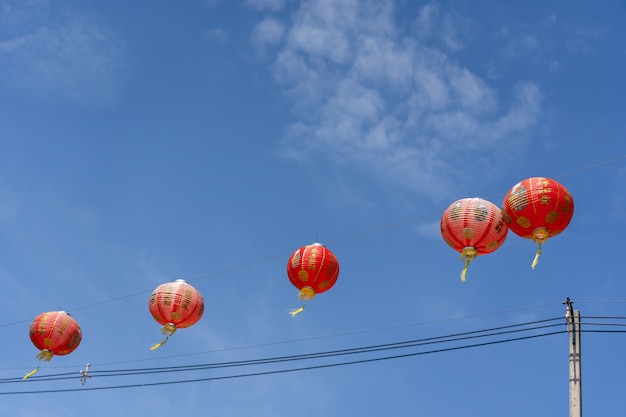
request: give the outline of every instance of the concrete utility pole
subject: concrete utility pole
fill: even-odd
[[[568,325],[569,345],[569,417],[582,417],[582,385],[581,362],[581,349],[580,326],[580,312],[573,309],[573,303],[568,296],[564,303],[566,306],[566,317]]]

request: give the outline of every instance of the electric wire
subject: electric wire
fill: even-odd
[[[294,362],[313,359],[336,358],[369,353],[390,351],[394,349],[412,348],[434,344],[466,342],[477,338],[498,337],[515,333],[543,330],[543,332],[534,334],[495,340],[490,340],[478,343],[470,343],[423,351],[416,351],[399,354],[364,358],[280,369],[273,369],[196,378],[89,387],[7,391],[0,391],[0,395],[17,395],[109,390],[179,384],[194,383],[279,374],[354,365],[454,351],[546,337],[570,332],[566,329],[547,331],[553,327],[565,327],[566,321],[563,316],[538,320],[425,338],[321,352],[237,361],[165,367],[113,370],[90,372],[90,377],[124,377],[192,371],[205,371],[223,368],[231,370],[242,366],[263,365],[275,365],[279,363]],[[584,322],[583,319],[626,320],[626,316],[582,316],[579,331],[583,333],[626,333],[625,329],[589,329],[584,326],[623,326],[625,323],[607,322]],[[32,378],[32,382],[47,382],[80,378],[74,373],[66,373]],[[0,379],[0,383],[17,383],[16,378]]]
[[[106,366],[118,364],[153,361],[159,361],[166,359],[203,355],[214,353],[282,345],[299,343],[317,340],[322,340],[363,334],[367,334],[399,329],[404,328],[421,326],[474,318],[497,315],[514,312],[552,307],[563,304],[558,302],[510,308],[480,313],[461,315],[450,317],[425,321],[400,324],[331,334],[279,341],[240,346],[220,348],[195,352],[180,354],[156,356],[150,358],[132,359],[120,361],[98,363],[93,361],[91,365],[102,366]],[[56,369],[69,368],[75,368],[81,365],[71,364],[69,365],[57,365],[47,367]],[[14,369],[23,369],[14,367],[10,368],[0,368],[1,370]]]
[[[306,366],[294,368],[282,369],[247,373],[182,380],[164,381],[119,385],[92,387],[49,389],[22,391],[6,391],[0,392],[0,395],[8,395],[41,394],[86,391],[95,391],[117,389],[123,389],[154,386],[193,383],[259,376],[264,376],[276,374],[296,372],[342,366],[361,364],[433,354],[467,349],[533,339],[567,333],[566,329],[544,333],[513,338],[445,348],[425,351],[371,358],[317,365]]]
[[[509,325],[432,337],[389,343],[304,354],[292,355],[248,360],[178,366],[159,367],[132,369],[119,369],[89,372],[91,375],[110,376],[140,375],[154,373],[175,372],[204,369],[224,368],[284,362],[359,354],[429,345],[434,344],[456,342],[479,338],[483,338],[555,327],[561,327],[565,324],[562,317],[557,317],[529,322]],[[66,373],[31,377],[32,381],[64,379],[68,374],[74,377],[75,373]],[[0,379],[0,383],[7,383],[19,381],[17,378]],[[542,324],[557,321],[561,323]]]

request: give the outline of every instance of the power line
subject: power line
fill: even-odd
[[[549,328],[565,326],[564,317],[553,317],[544,319],[456,333],[389,343],[310,353],[224,362],[164,367],[107,370],[90,372],[90,377],[131,377],[178,372],[195,372],[219,369],[232,369],[244,366],[265,366],[306,360],[327,359],[420,347],[436,344],[465,342],[479,338],[491,338],[523,332],[543,331],[536,334],[487,341],[479,343],[465,344],[424,351],[416,351],[400,354],[388,355],[281,369],[275,369],[200,378],[150,382],[146,383],[123,384],[95,387],[67,388],[0,392],[1,395],[38,394],[119,389],[203,382],[270,375],[376,362],[385,360],[406,358],[430,354],[447,352],[532,339],[567,333],[567,329],[548,331]],[[35,377],[28,382],[47,382],[78,379],[77,373],[64,373]],[[582,327],[580,332],[591,333],[626,333],[626,329],[599,329]],[[626,324],[617,322],[593,322],[581,323],[582,326],[611,326],[620,327]],[[626,320],[626,316],[587,316],[587,319]],[[0,383],[19,383],[17,378],[0,379]]]
[[[439,336],[388,343],[312,353],[236,361],[178,366],[96,371],[89,372],[93,376],[115,376],[138,375],[157,373],[187,371],[192,370],[224,368],[274,363],[350,355],[377,352],[388,350],[409,348],[434,344],[464,341],[477,338],[483,338],[542,329],[564,326],[563,317],[552,318],[479,330],[470,331]],[[31,381],[37,381],[63,379],[68,375],[76,375],[65,373],[33,377]],[[17,378],[0,379],[0,383],[9,383],[22,380]],[[556,321],[561,321],[556,324],[543,324]]]
[[[41,390],[0,392],[0,395],[39,394],[85,391],[107,390],[179,384],[204,382],[258,376],[265,376],[269,375],[335,367],[341,366],[361,364],[426,355],[460,350],[532,339],[567,333],[565,330],[551,332],[501,340],[491,341],[467,345],[457,346],[427,351],[414,352],[410,353],[349,361],[285,369],[220,376],[182,380],[153,382],[121,385],[115,385],[100,387],[89,387]]]
[[[221,348],[182,354],[166,355],[149,358],[135,359],[101,363],[92,363],[92,365],[101,366],[129,363],[153,361],[160,361],[164,359],[178,358],[182,357],[202,355],[213,353],[248,349],[306,342],[316,340],[322,340],[364,334],[374,333],[405,328],[436,324],[447,322],[488,316],[499,315],[507,313],[551,307],[562,304],[560,303],[550,303],[510,308],[480,313],[461,315],[439,319],[379,327],[310,337],[240,346]],[[75,368],[81,365],[66,365],[64,366],[52,366],[49,368]],[[0,368],[1,369],[23,369],[13,367],[11,368]]]

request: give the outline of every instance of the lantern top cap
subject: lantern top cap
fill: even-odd
[[[316,243],[313,243],[309,246],[319,246],[324,247],[324,245],[318,242],[314,242]]]
[[[179,282],[186,283],[188,282],[182,279],[176,279],[175,282]]]

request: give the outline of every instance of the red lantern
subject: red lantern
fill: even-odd
[[[82,332],[77,322],[67,313],[63,311],[52,311],[43,313],[37,316],[30,325],[29,332],[30,338],[35,347],[41,351],[36,357],[43,361],[50,361],[54,355],[66,355],[74,351],[79,345],[82,339]],[[38,366],[36,369],[25,376],[24,379],[33,375],[38,370]]]
[[[567,227],[572,218],[574,210],[573,198],[567,189],[557,181],[549,178],[539,177],[533,177],[524,180],[512,187],[504,198],[502,210],[504,219],[508,226],[515,234],[538,243],[538,249],[531,267],[534,269],[538,261],[542,245],[546,240],[559,234]]]
[[[164,327],[161,330],[163,334],[168,336],[163,341],[151,347],[151,351],[160,347],[166,342],[170,336],[174,334],[177,328],[184,328],[192,326],[199,321],[203,314],[204,310],[204,303],[201,294],[192,286],[183,280],[178,280],[159,285],[152,293],[149,299],[149,309],[154,319]]]
[[[298,296],[302,301],[311,300],[315,295],[326,291],[333,287],[339,275],[339,264],[334,254],[328,249],[320,243],[314,243],[310,245],[304,246],[293,252],[288,261],[287,266],[287,272],[289,279],[294,286],[300,290]],[[303,310],[304,306],[299,309],[293,310],[290,312],[293,316]]]
[[[501,210],[494,204],[489,201],[479,198],[465,198],[452,203],[443,213],[440,223],[441,234],[446,243],[461,254],[461,259],[465,259],[465,265],[461,274],[461,280],[465,282],[467,269],[470,262],[478,256],[493,252],[503,244],[506,238],[508,229],[502,218]]]

